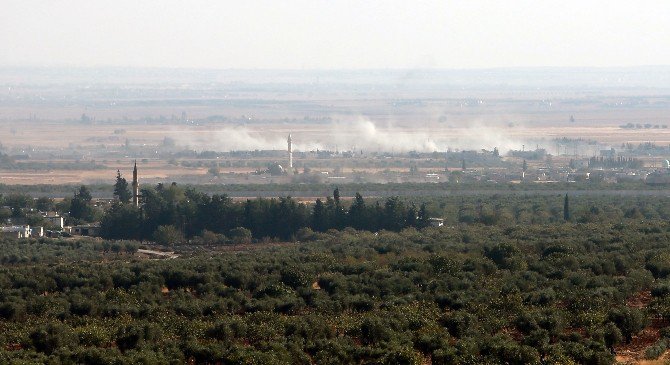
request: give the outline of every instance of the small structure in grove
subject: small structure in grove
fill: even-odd
[[[0,233],[3,237],[14,238],[18,238],[41,237],[43,234],[43,227],[36,227],[32,228],[28,225],[23,225],[21,226],[6,226],[0,227]]]
[[[99,236],[100,228],[99,224],[88,224],[86,225],[69,226],[64,228],[64,231],[72,235],[83,236]]]
[[[435,227],[440,227],[444,225],[444,219],[440,218],[430,218],[428,219],[430,226]]]

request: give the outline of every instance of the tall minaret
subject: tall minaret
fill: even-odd
[[[292,147],[292,141],[291,134],[289,134],[288,137],[287,141],[288,147],[288,156],[289,160],[288,164],[288,168],[291,169],[293,168],[293,164]]]
[[[133,180],[132,184],[133,194],[133,204],[134,206],[139,207],[139,189],[138,176],[136,160],[135,159],[133,174]]]

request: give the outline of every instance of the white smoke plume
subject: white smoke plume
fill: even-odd
[[[406,152],[410,151],[425,152],[442,152],[448,150],[471,150],[486,149],[491,150],[496,147],[503,153],[511,149],[520,149],[523,144],[530,146],[531,142],[511,137],[505,128],[487,126],[478,122],[461,128],[433,127],[397,127],[389,124],[382,126],[361,117],[359,120],[350,122],[336,122],[324,125],[311,125],[305,130],[301,130],[299,125],[292,131],[294,151],[335,150],[343,151],[347,150],[373,152]],[[287,148],[286,139],[288,132],[267,131],[260,128],[256,129],[251,126],[223,126],[218,129],[204,133],[190,133],[182,131],[172,136],[178,144],[198,151],[211,150],[223,152],[241,150],[283,150]]]
[[[184,146],[199,151],[209,150],[221,152],[252,150],[276,150],[285,149],[287,144],[286,137],[267,133],[247,127],[238,127],[232,126],[222,128],[204,133],[189,133],[185,131],[179,131],[179,134],[173,136],[179,146]]]

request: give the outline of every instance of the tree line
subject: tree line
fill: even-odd
[[[116,202],[102,214],[86,209],[86,201],[90,207],[90,195],[83,186],[71,200],[70,217],[101,217],[101,236],[110,239],[146,239],[168,244],[194,239],[211,243],[234,242],[248,242],[253,239],[295,239],[303,229],[324,233],[330,229],[341,230],[348,227],[373,232],[384,230],[397,232],[409,227],[422,228],[430,225],[430,216],[444,218],[445,224],[473,224],[496,225],[577,222],[581,223],[614,221],[644,217],[670,219],[667,198],[638,196],[625,199],[616,199],[606,196],[581,196],[574,206],[567,195],[531,196],[498,195],[465,197],[436,196],[425,198],[417,204],[395,196],[384,199],[366,199],[358,192],[352,200],[343,201],[338,188],[334,189],[332,196],[307,204],[290,197],[249,199],[241,203],[235,202],[225,194],[208,195],[191,187],[184,188],[175,184],[161,184],[141,190],[142,201],[141,208],[129,204],[132,196],[126,181],[118,173],[114,191]]]
[[[493,192],[479,195],[441,195],[412,197],[417,203],[410,201],[405,197],[365,198],[359,193],[352,199],[341,199],[339,188],[334,190],[332,196],[305,204],[290,197],[270,199],[251,199],[237,203],[225,194],[205,194],[195,187],[185,187],[174,184],[159,184],[142,190],[142,204],[139,209],[129,204],[132,197],[128,184],[119,172],[114,188],[115,202],[111,204],[94,199],[88,186],[79,186],[72,196],[58,201],[44,197],[36,199],[26,194],[12,193],[0,197],[0,218],[7,223],[51,227],[40,212],[56,211],[65,217],[67,226],[101,221],[103,238],[150,240],[168,244],[182,242],[224,243],[274,239],[289,240],[295,238],[301,240],[308,231],[325,232],[331,229],[341,230],[348,227],[377,232],[382,230],[399,231],[408,227],[422,228],[429,225],[429,217],[443,217],[445,225],[477,224],[492,225],[539,224],[569,222],[588,223],[622,221],[641,218],[650,219],[670,219],[670,198],[663,196],[615,196],[588,194],[569,195],[555,194],[526,195],[497,193]]]
[[[142,203],[140,207],[133,206],[126,191],[127,183],[118,175],[115,191],[116,201],[101,218],[101,237],[111,239],[154,239],[163,243],[172,243],[197,236],[223,241],[227,238],[245,239],[266,237],[286,240],[294,237],[299,230],[307,228],[317,232],[325,232],[331,229],[339,230],[350,227],[360,230],[375,231],[383,230],[398,231],[409,227],[422,228],[430,225],[425,203],[419,207],[396,196],[369,204],[358,192],[350,204],[344,204],[340,196],[339,189],[335,189],[332,196],[325,199],[317,199],[313,205],[304,204],[290,197],[249,199],[239,205],[225,194],[208,195],[191,188],[183,188],[174,183],[169,185],[159,184],[155,187],[141,189]],[[72,201],[81,200],[79,193]]]

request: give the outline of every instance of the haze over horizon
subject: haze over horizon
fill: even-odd
[[[621,4],[604,1],[516,1],[512,3],[491,1],[453,2],[428,1],[420,2],[293,1],[288,4],[264,0],[233,2],[200,1],[195,3],[183,3],[175,0],[134,2],[126,0],[109,3],[75,0],[55,2],[9,0],[4,5],[0,18],[0,40],[5,48],[0,54],[0,67],[31,66],[50,67],[146,67],[229,69],[462,69],[531,67],[620,67],[654,65],[670,65],[670,2],[655,0]]]

